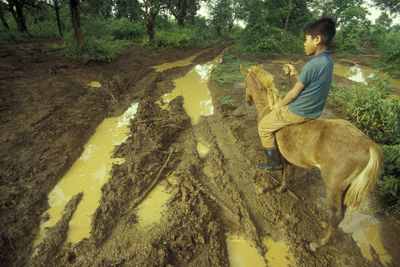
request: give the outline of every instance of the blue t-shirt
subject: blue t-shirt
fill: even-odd
[[[325,51],[318,54],[305,64],[299,76],[298,81],[304,84],[305,87],[294,101],[288,104],[288,107],[291,112],[299,116],[312,119],[317,118],[322,114],[329,92],[331,85],[333,73],[333,61],[329,54],[329,51]]]

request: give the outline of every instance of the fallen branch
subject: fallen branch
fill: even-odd
[[[135,207],[144,200],[151,191],[156,185],[159,181],[161,176],[168,164],[172,156],[176,151],[175,145],[170,148],[169,154],[165,160],[162,167],[161,168],[156,177],[152,183],[145,191],[142,195],[134,200],[130,206],[127,212],[128,214],[132,212]],[[125,230],[126,224],[128,224],[128,221],[127,221],[124,228]],[[126,213],[122,214],[125,215]]]

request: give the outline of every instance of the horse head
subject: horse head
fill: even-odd
[[[251,105],[254,103],[254,100],[252,96],[253,94],[252,90],[253,88],[252,83],[254,83],[252,78],[249,81],[249,71],[241,65],[240,64],[240,68],[242,72],[245,76],[244,83],[245,81],[246,86],[246,90],[245,94],[246,100],[250,106]],[[250,84],[251,86],[248,85]]]
[[[272,74],[266,71],[260,66],[252,66],[251,68],[247,69],[242,66],[240,66],[242,72],[245,76],[244,80],[246,85],[246,100],[250,105],[255,103],[258,109],[266,110],[265,109],[271,110],[274,104],[281,99],[280,95],[275,87]],[[261,112],[261,110],[258,111]]]

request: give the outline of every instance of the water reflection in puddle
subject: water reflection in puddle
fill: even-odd
[[[208,144],[201,138],[199,138],[197,146],[197,150],[200,157],[201,158],[205,158],[205,157],[208,153],[210,149]]]
[[[129,122],[134,116],[137,110],[138,104],[133,104],[122,116],[115,118],[107,118],[98,126],[95,133],[89,140],[85,146],[82,154],[74,163],[65,175],[50,193],[48,197],[49,210],[45,214],[49,214],[49,220],[41,224],[39,233],[34,242],[35,247],[44,240],[44,228],[54,226],[60,219],[65,206],[72,197],[80,192],[84,192],[83,197],[72,217],[69,223],[69,227],[66,240],[75,243],[84,238],[89,237],[91,228],[91,217],[99,205],[99,201],[101,197],[101,187],[107,182],[110,177],[109,173],[113,164],[121,164],[125,160],[119,159],[111,158],[114,147],[124,142],[128,136],[129,130]]]
[[[265,257],[268,261],[268,265],[272,267],[289,266],[295,266],[295,261],[293,256],[289,251],[289,249],[283,241],[275,242],[270,239],[265,239],[264,238],[263,243],[267,250]]]
[[[265,267],[266,264],[262,256],[258,252],[257,250],[251,242],[247,241],[242,238],[235,236],[231,236],[226,239],[227,245],[228,256],[229,262],[231,267]]]
[[[164,184],[161,183],[156,186],[148,195],[137,207],[135,213],[137,216],[139,225],[142,227],[147,229],[160,220],[164,212],[167,208],[166,204],[172,195],[172,187],[168,187]],[[176,184],[176,177],[169,177],[168,180],[170,184]]]
[[[223,56],[218,56],[213,60],[201,65],[197,65],[184,76],[175,80],[174,79],[175,89],[170,93],[163,95],[162,100],[163,104],[159,103],[163,108],[166,108],[168,103],[178,96],[183,96],[184,100],[183,106],[191,120],[193,125],[197,124],[201,116],[211,116],[214,112],[211,96],[207,84],[211,75],[212,70],[221,62]]]
[[[270,239],[265,238],[263,241],[263,245],[264,245],[267,251],[264,257],[260,255],[255,247],[251,242],[246,240],[241,237],[237,236],[230,236],[226,239],[227,245],[228,255],[230,266],[244,267],[248,266],[251,267],[263,267],[267,266],[266,261],[268,264],[268,266],[275,267],[291,266],[295,266],[295,261],[293,255],[290,253],[288,248],[283,241],[275,242]]]
[[[386,264],[391,263],[391,258],[384,249],[380,235],[381,224],[379,220],[373,215],[375,213],[371,207],[371,200],[369,199],[363,202],[359,210],[356,210],[350,207],[347,211],[344,219],[339,226],[344,232],[352,234],[353,238],[357,244],[360,248],[362,255],[366,258],[372,261],[373,259],[370,250],[370,246],[372,246],[379,257],[381,263]]]
[[[358,64],[356,64],[350,67],[348,66],[344,66],[339,64],[335,64],[334,67],[334,74],[352,80],[352,81],[366,83],[366,79],[372,77],[374,74],[374,69],[362,66],[361,68]],[[394,79],[390,77],[386,77],[391,86],[398,90],[400,90],[400,80]],[[379,76],[384,74],[382,72],[378,72]]]

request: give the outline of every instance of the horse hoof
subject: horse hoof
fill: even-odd
[[[313,242],[310,242],[309,245],[309,247],[312,252],[316,252],[319,246],[318,247],[317,243]]]

